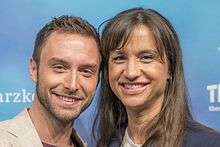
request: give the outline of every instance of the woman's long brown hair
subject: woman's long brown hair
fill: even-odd
[[[143,147],[181,147],[183,142],[184,133],[187,124],[187,120],[192,118],[187,103],[187,93],[184,76],[181,49],[178,37],[176,32],[169,21],[163,16],[156,11],[151,9],[135,8],[121,12],[107,22],[102,32],[101,38],[101,42],[103,61],[104,66],[102,71],[101,88],[101,96],[98,115],[95,126],[99,126],[96,128],[98,140],[97,147],[107,147],[116,139],[123,138],[122,132],[128,123],[126,111],[124,106],[113,92],[110,87],[108,79],[108,65],[109,55],[112,50],[120,47],[126,44],[135,26],[144,25],[150,28],[155,39],[158,51],[162,59],[167,60],[169,69],[170,78],[167,82],[164,99],[161,110],[157,116],[152,120],[146,132],[146,140]]]

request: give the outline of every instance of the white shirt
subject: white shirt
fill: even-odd
[[[127,129],[125,131],[125,135],[124,135],[122,143],[120,147],[140,147],[143,145],[141,144],[135,144],[131,139],[128,134]]]

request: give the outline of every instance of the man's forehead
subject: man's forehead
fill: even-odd
[[[54,35],[50,38],[48,38],[47,42],[43,48],[41,53],[41,57],[46,58],[50,58],[54,56],[61,58],[66,58],[70,60],[72,58],[76,58],[76,59],[80,58],[86,60],[100,60],[101,57],[100,56],[99,50],[96,41],[91,37],[86,37],[81,35],[69,34],[52,34]]]

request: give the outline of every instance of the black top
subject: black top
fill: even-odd
[[[188,121],[188,127],[187,127],[185,136],[183,142],[183,147],[220,147],[220,133],[209,128],[200,124],[199,123],[194,121],[190,121],[189,123]],[[122,137],[114,138],[113,137],[111,144],[110,142],[110,147],[120,147],[121,142],[122,144],[123,135],[118,135]],[[122,134],[124,134],[124,129],[123,132]]]
[[[186,131],[186,135],[183,142],[183,147],[220,147],[220,133],[208,128],[207,128],[196,122],[192,122],[194,123],[190,123],[190,124]]]

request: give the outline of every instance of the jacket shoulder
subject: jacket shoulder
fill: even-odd
[[[33,124],[29,115],[27,111],[27,109],[26,109],[22,111],[13,118],[2,122],[0,122],[0,147],[7,147],[8,144],[11,147],[31,147],[29,146],[37,147],[41,147],[43,146],[41,141]]]
[[[0,122],[0,130],[7,130],[11,123],[12,123],[12,119],[8,119],[10,120],[7,120]]]
[[[12,134],[11,134],[5,130],[0,129],[0,147],[21,147],[21,146],[17,140],[16,136],[15,136]]]
[[[220,133],[217,131],[207,127],[199,123],[195,122],[193,122],[187,129],[185,136],[184,143],[185,144],[184,147],[193,147],[197,146],[202,147],[220,147]]]

